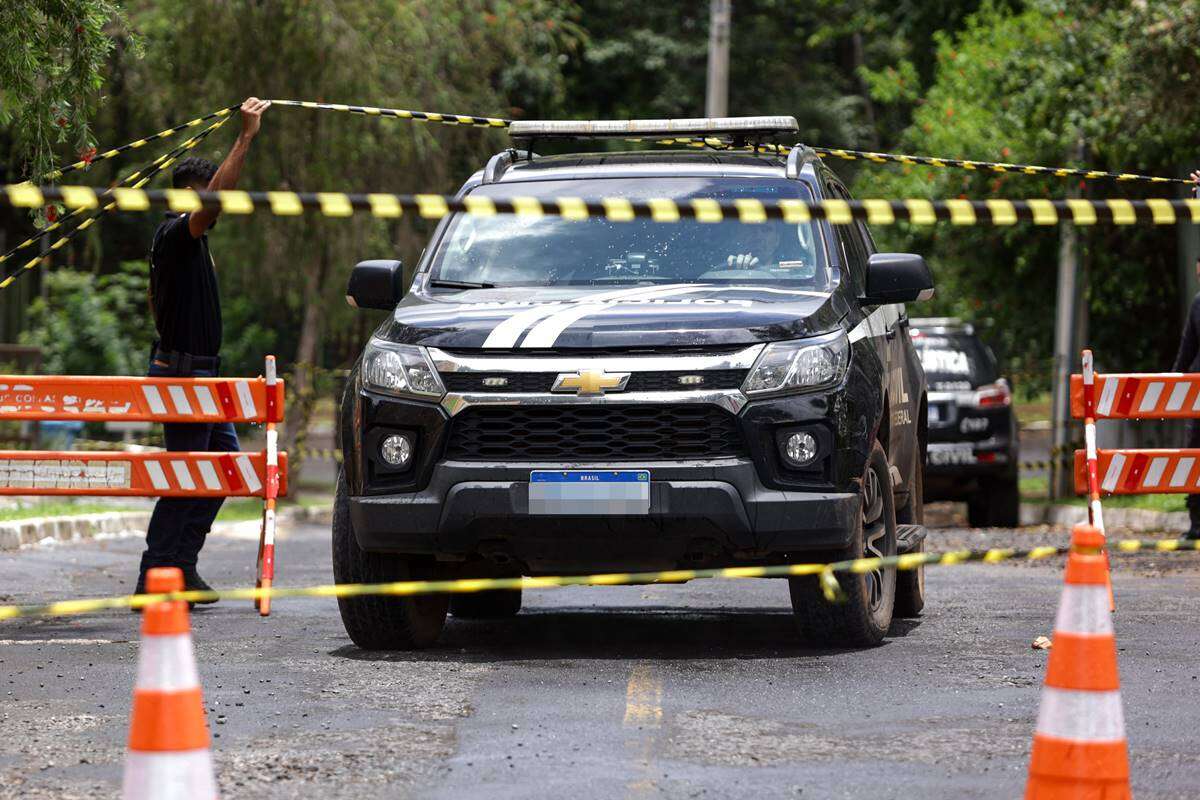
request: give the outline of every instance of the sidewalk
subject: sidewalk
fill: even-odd
[[[111,512],[49,517],[37,517],[0,523],[0,552],[49,544],[128,535],[143,535],[150,519],[150,511]],[[331,520],[332,503],[312,506],[285,506],[279,510],[277,518],[280,523],[299,522],[321,522]],[[257,527],[259,520],[218,522],[212,530],[218,534],[251,524]]]

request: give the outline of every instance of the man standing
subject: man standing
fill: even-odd
[[[1200,293],[1192,301],[1184,328],[1178,352],[1172,367],[1172,372],[1183,373],[1193,373],[1200,372]],[[1186,535],[1188,539],[1200,539],[1200,495],[1189,493],[1186,503],[1190,518],[1190,526]],[[1200,420],[1191,419],[1187,420],[1187,434],[1185,448],[1200,448]],[[1200,188],[1200,171],[1195,171],[1189,177]],[[1198,280],[1200,278],[1200,259],[1195,266]],[[1193,189],[1193,195],[1197,194],[1197,189]]]
[[[207,232],[213,226],[220,211],[208,208],[186,214],[168,214],[155,232],[150,254],[149,299],[157,333],[148,373],[152,377],[214,377],[218,374],[222,331],[221,309],[215,265],[209,250]],[[157,502],[147,530],[147,546],[141,561],[136,593],[144,592],[146,571],[152,567],[175,566],[183,570],[186,590],[206,590],[210,588],[196,571],[199,552],[222,504],[223,498],[163,498]],[[251,142],[259,131],[262,114],[271,103],[251,97],[240,106],[242,130],[220,167],[194,156],[180,161],[172,173],[173,188],[214,191],[232,189],[238,182]],[[239,443],[232,423],[163,423],[164,438],[167,451],[238,451]]]

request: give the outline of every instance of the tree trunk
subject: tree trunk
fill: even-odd
[[[329,260],[328,247],[322,247],[318,263],[305,265],[303,288],[303,312],[291,383],[288,388],[286,422],[283,438],[289,454],[289,482],[298,487],[305,459],[304,452],[307,442],[309,428],[318,397],[316,387],[318,380],[317,369],[324,318],[321,291]]]

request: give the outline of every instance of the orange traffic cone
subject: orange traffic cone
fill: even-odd
[[[1025,796],[1026,800],[1127,800],[1131,797],[1127,745],[1119,686],[1116,645],[1108,599],[1108,573],[1103,534],[1090,524],[1075,527],[1065,574],[1065,585],[1057,613],[1053,643],[1044,683]]]
[[[188,606],[183,600],[150,604],[143,609],[142,635],[136,684],[134,691],[128,752],[124,771],[123,800],[214,800],[217,796],[209,737],[191,639]],[[147,572],[146,593],[163,593],[184,590],[182,571],[174,567],[152,569]]]

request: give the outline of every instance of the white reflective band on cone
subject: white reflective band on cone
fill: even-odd
[[[136,688],[143,690],[179,691],[199,688],[199,682],[190,634],[146,635],[141,639]]]
[[[182,752],[130,752],[126,754],[122,797],[126,800],[215,800],[217,796],[211,752],[207,749]]]
[[[1055,621],[1055,632],[1103,635],[1110,635],[1114,633],[1109,603],[1107,585],[1081,585],[1069,584],[1064,586]]]
[[[1119,691],[1086,691],[1068,690],[1045,686],[1043,691],[1036,729],[1037,734],[1084,742],[1103,742],[1124,741],[1125,733],[1122,704]]]

